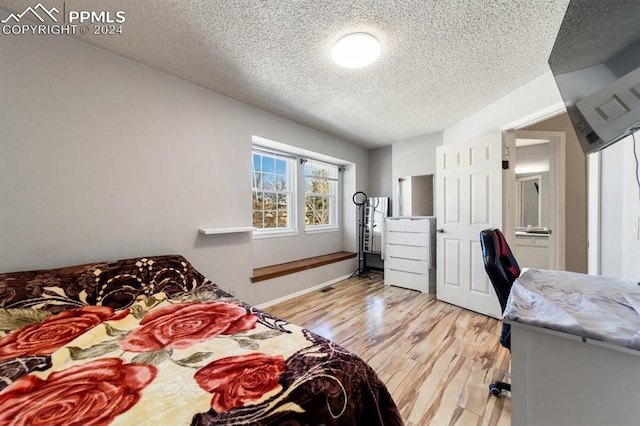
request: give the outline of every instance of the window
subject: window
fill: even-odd
[[[252,196],[253,226],[259,230],[286,231],[296,229],[295,210],[295,158],[264,150],[254,147],[252,158]]]
[[[337,227],[338,195],[338,173],[339,171],[337,166],[313,160],[307,160],[304,164],[305,190],[305,223],[307,228],[333,227]]]
[[[257,239],[298,235],[298,230],[303,228],[306,233],[331,232],[339,231],[340,168],[328,156],[270,140],[254,135],[252,139],[253,144],[252,155],[252,225],[255,229],[253,237]],[[338,162],[343,160],[334,159]]]

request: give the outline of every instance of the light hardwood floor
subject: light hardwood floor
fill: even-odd
[[[370,364],[387,386],[402,414],[407,426],[442,425],[510,425],[510,401],[508,395],[497,398],[489,394],[488,384],[502,377],[502,372],[509,369],[510,353],[499,344],[500,321],[436,300],[434,296],[410,290],[384,285],[381,274],[369,273],[371,279],[353,278],[329,287],[265,309],[272,314],[304,327],[336,342],[358,355]]]

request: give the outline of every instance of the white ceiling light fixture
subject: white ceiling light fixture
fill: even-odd
[[[339,39],[333,47],[331,55],[334,62],[341,67],[353,69],[365,67],[373,63],[379,58],[381,51],[380,43],[374,36],[368,33],[359,33],[348,34]]]

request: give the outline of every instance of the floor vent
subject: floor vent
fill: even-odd
[[[330,287],[326,287],[320,290],[319,291],[323,293],[326,293],[331,291],[335,289],[334,287],[328,286]]]

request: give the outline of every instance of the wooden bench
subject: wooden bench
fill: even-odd
[[[254,283],[302,271],[349,259],[356,257],[357,253],[351,252],[341,251],[324,255],[301,259],[295,261],[262,267],[253,269],[253,275],[250,280]]]

